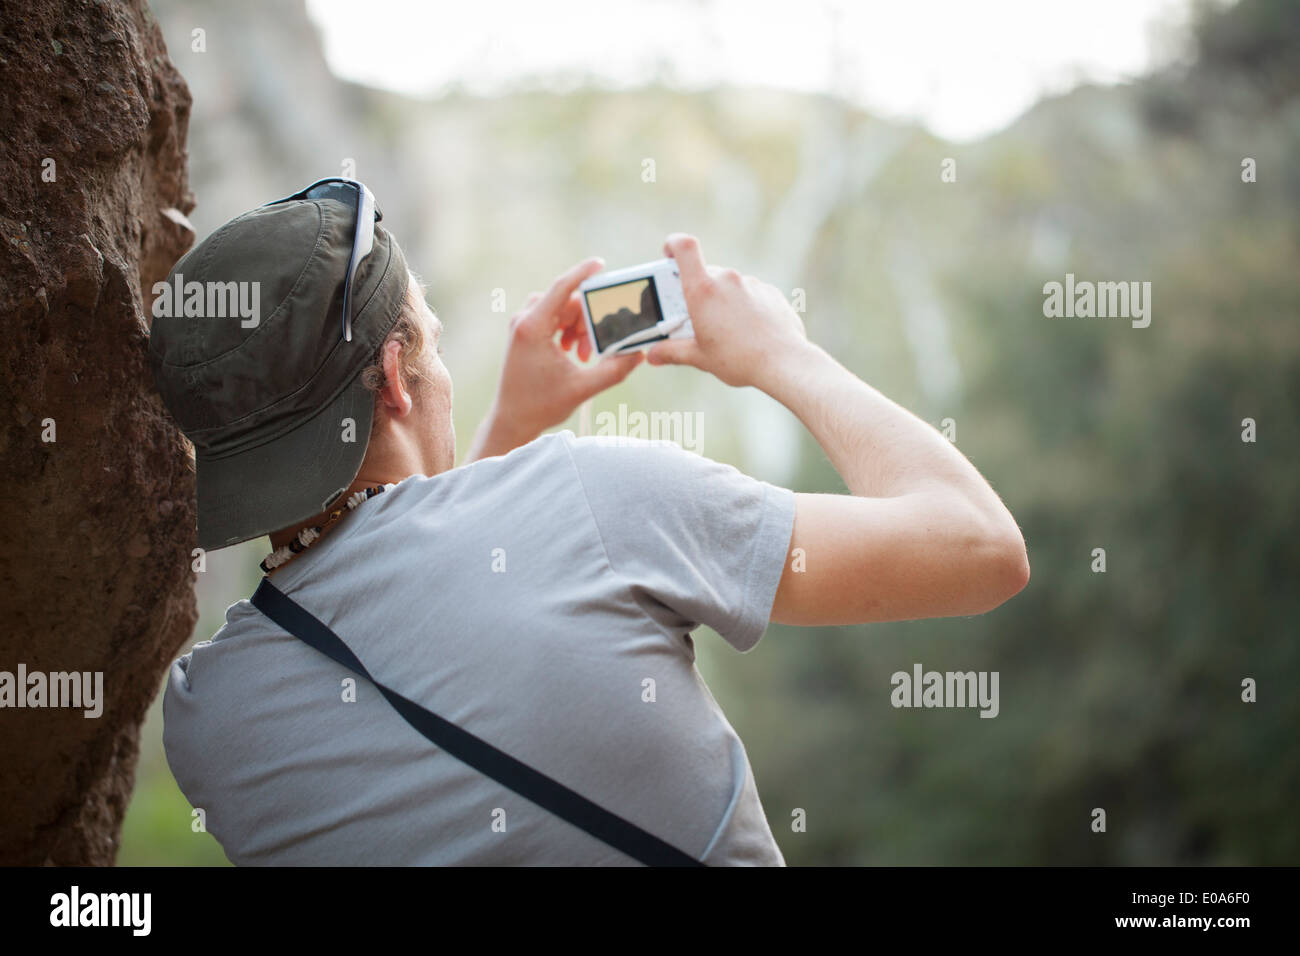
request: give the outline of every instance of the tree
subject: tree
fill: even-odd
[[[0,517],[0,739],[0,864],[112,864],[136,766],[139,726],[171,660],[197,619],[190,556],[194,543],[193,469],[188,445],[161,405],[149,374],[144,296],[193,241],[185,146],[191,94],[167,55],[161,31],[143,0],[29,0],[5,5],[0,20],[0,230],[0,309],[7,331],[0,343],[0,373],[5,409],[0,426],[4,494]],[[47,675],[102,673],[101,714],[85,706],[48,706],[80,684]]]

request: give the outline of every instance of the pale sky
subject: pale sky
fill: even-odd
[[[532,85],[565,90],[589,79],[614,88],[635,88],[660,75],[684,90],[724,84],[835,92],[886,118],[918,120],[939,136],[961,141],[981,137],[1007,125],[1044,93],[1061,92],[1084,80],[1111,84],[1139,74],[1166,56],[1159,41],[1152,50],[1153,26],[1185,24],[1190,0],[807,0],[791,2],[772,0],[435,0],[308,0],[309,13],[324,33],[327,59],[338,76],[412,95],[435,96],[454,84],[484,95]]]

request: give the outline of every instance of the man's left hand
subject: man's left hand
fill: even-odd
[[[625,379],[642,360],[641,351],[613,357],[585,366],[571,361],[570,351],[585,363],[593,351],[577,289],[580,283],[603,269],[603,259],[593,258],[582,261],[558,277],[545,293],[530,293],[522,309],[511,317],[503,371],[492,409],[476,434],[467,461],[503,454],[537,437],[544,430],[565,421],[582,402]]]

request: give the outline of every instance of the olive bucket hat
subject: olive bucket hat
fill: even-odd
[[[163,284],[155,285],[149,352],[154,377],[166,406],[196,450],[198,545],[208,551],[243,542],[298,523],[331,507],[356,477],[366,451],[375,400],[360,378],[398,319],[409,284],[407,265],[398,243],[375,222],[382,217],[368,188],[354,180],[327,178],[287,198],[256,208],[226,223],[178,261]]]

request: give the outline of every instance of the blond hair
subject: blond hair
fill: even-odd
[[[382,362],[383,352],[389,342],[397,341],[400,346],[399,372],[409,391],[419,393],[430,379],[428,363],[425,352],[429,338],[423,314],[425,285],[415,273],[408,270],[409,278],[408,288],[397,320],[385,341],[377,351],[372,364],[361,372],[362,384],[377,395],[388,383]]]

